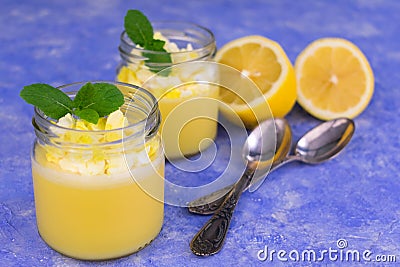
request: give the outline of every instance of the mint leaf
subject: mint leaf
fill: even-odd
[[[65,93],[58,89],[46,84],[37,83],[24,87],[20,94],[21,98],[23,98],[26,102],[35,106],[44,112],[48,116],[52,118],[57,120],[67,114],[72,112],[73,106],[73,102]]]
[[[145,48],[148,50],[164,52],[168,52],[163,48],[165,44],[165,41],[157,39],[154,39],[147,43],[146,44]]]
[[[108,115],[112,112],[118,109],[124,102],[124,97],[120,90],[115,86],[111,84],[105,83],[94,83],[96,84],[87,83],[79,90],[74,100],[74,107],[78,110],[91,109],[97,112],[100,117]]]
[[[77,93],[73,101],[74,108],[78,110],[80,110],[88,108],[93,104],[92,99],[95,92],[95,88],[94,88],[93,84],[89,83],[84,84]]]
[[[145,47],[147,43],[152,42],[154,33],[151,23],[143,13],[137,10],[128,10],[124,20],[124,24],[125,30],[128,36],[134,43],[139,45]]]
[[[143,56],[147,58],[145,65],[149,67],[151,71],[158,72],[164,69],[166,67],[157,66],[153,66],[154,64],[161,63],[172,63],[171,55],[163,48],[165,41],[157,39],[154,39],[154,31],[152,26],[150,22],[145,15],[141,12],[137,10],[128,10],[128,11],[124,19],[124,25],[126,33],[133,43],[140,45],[143,49],[151,51],[160,52],[166,52],[164,53],[143,53]],[[160,74],[163,76],[168,76],[169,71],[165,71]]]
[[[75,115],[76,115],[80,118],[94,124],[98,124],[97,123],[99,119],[99,115],[95,110],[88,108],[81,110],[75,110]]]

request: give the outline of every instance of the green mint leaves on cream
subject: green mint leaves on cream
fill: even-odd
[[[44,112],[44,114],[56,120],[57,120],[69,113],[89,122],[96,124],[99,118],[108,115],[124,104],[124,96],[116,86],[106,83],[86,83],[77,93],[73,100],[62,91],[47,84],[38,83],[23,87],[25,88],[19,94],[26,102],[35,106]]]
[[[145,15],[141,12],[137,10],[128,10],[124,20],[124,25],[126,33],[133,43],[139,45],[145,50],[156,52],[166,52],[164,53],[143,53],[143,56],[147,58],[146,65],[154,72],[158,72],[164,68],[160,66],[150,66],[149,62],[153,63],[164,64],[172,63],[171,55],[163,48],[165,41],[156,39],[154,39],[154,31],[152,26],[150,22]]]

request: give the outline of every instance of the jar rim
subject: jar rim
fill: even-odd
[[[215,46],[215,37],[212,31],[205,27],[198,24],[187,21],[177,21],[163,20],[158,21],[153,21],[152,24],[153,26],[158,24],[167,26],[170,25],[176,25],[189,26],[195,29],[201,30],[208,35],[209,40],[206,44],[199,48],[196,48],[190,51],[184,51],[168,52],[148,50],[137,46],[131,40],[127,35],[126,31],[124,29],[120,35],[121,41],[131,49],[135,49],[142,52],[156,54],[172,54],[177,55],[187,53],[197,52],[205,50],[211,46]],[[153,30],[157,30],[156,26]]]
[[[83,85],[88,82],[93,83],[108,83],[132,88],[146,95],[150,100],[154,104],[150,107],[146,118],[144,118],[133,123],[129,122],[127,126],[109,130],[86,130],[76,129],[70,128],[55,124],[50,117],[45,115],[39,108],[35,107],[34,110],[34,119],[39,118],[40,121],[33,121],[37,128],[39,122],[39,126],[43,126],[43,123],[50,123],[49,127],[55,127],[52,129],[57,129],[65,131],[69,131],[83,133],[88,133],[103,134],[115,132],[119,132],[123,130],[127,130],[141,125],[145,125],[143,133],[144,133],[146,137],[150,137],[157,133],[159,126],[160,117],[160,113],[157,100],[154,95],[147,90],[141,87],[134,85],[116,81],[98,80],[94,80],[92,81],[76,82],[63,85],[56,87],[57,89],[61,90],[72,86]],[[155,120],[156,122],[154,126],[149,129],[146,129],[146,125],[149,120]],[[64,93],[75,93],[78,91],[68,91]],[[125,100],[128,96],[124,96]],[[132,99],[131,97],[128,98]],[[135,134],[132,135],[136,136]]]

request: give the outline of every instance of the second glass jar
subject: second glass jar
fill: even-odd
[[[193,155],[207,148],[216,137],[218,121],[218,98],[219,90],[215,83],[218,77],[217,68],[210,68],[210,64],[202,64],[202,62],[209,61],[216,51],[215,37],[211,31],[201,26],[185,22],[154,22],[153,26],[154,30],[154,39],[160,39],[166,42],[164,47],[168,52],[157,52],[143,49],[132,42],[125,32],[122,32],[119,49],[121,61],[117,69],[117,81],[124,82],[140,86],[150,91],[158,100],[162,117],[161,132],[165,155],[170,159]]]

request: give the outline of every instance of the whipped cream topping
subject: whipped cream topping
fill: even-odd
[[[148,141],[145,145],[128,148],[124,142],[99,147],[95,144],[108,143],[122,139],[127,130],[121,128],[128,126],[128,120],[119,109],[105,118],[100,118],[97,124],[90,123],[86,121],[75,118],[70,113],[59,119],[56,125],[73,130],[69,131],[58,127],[53,127],[52,131],[58,135],[58,141],[71,143],[89,145],[84,148],[75,150],[70,148],[63,149],[59,147],[44,144],[44,148],[47,161],[56,165],[63,170],[84,175],[108,175],[123,172],[135,166],[141,166],[149,163],[154,159],[160,144],[155,140]],[[110,130],[121,129],[121,131],[108,131]]]

